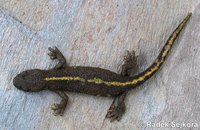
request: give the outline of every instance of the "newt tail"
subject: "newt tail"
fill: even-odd
[[[129,81],[131,82],[126,82],[126,84],[137,84],[137,85],[141,84],[147,80],[151,77],[157,72],[164,62],[170,51],[175,41],[180,33],[186,25],[192,15],[192,13],[189,13],[184,19],[178,26],[171,35],[168,39],[166,43],[162,49],[160,53],[156,59],[151,66],[146,69],[146,70],[139,74],[133,77],[133,80]]]

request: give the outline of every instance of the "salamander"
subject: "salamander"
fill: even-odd
[[[125,103],[125,99],[127,92],[136,87],[140,85],[146,81],[156,73],[164,62],[172,47],[177,37],[185,26],[190,17],[191,17],[192,13],[189,13],[172,33],[166,42],[160,53],[152,64],[146,69],[142,72],[136,75],[132,76],[131,73],[137,66],[137,57],[134,51],[128,52],[124,59],[124,63],[122,66],[122,70],[120,74],[104,69],[96,67],[73,66],[69,66],[64,57],[57,47],[48,48],[50,52],[48,54],[52,60],[58,59],[59,63],[53,68],[48,70],[34,69],[24,71],[19,74],[13,79],[13,83],[15,87],[26,92],[36,92],[44,90],[50,90],[57,93],[62,99],[60,103],[56,103],[52,105],[52,109],[55,115],[63,115],[68,101],[68,97],[65,91],[83,93],[98,96],[111,97],[115,97],[107,113],[106,118],[108,118],[112,121],[116,120],[119,121],[122,117],[125,112],[126,108]]]

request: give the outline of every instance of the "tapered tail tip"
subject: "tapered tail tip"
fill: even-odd
[[[192,16],[192,12],[189,12],[187,16],[189,18]]]

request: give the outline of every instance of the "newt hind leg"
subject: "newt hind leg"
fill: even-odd
[[[121,120],[121,119],[124,114],[126,110],[125,102],[124,102],[127,92],[122,93],[119,97],[117,97],[115,98],[112,103],[109,109],[108,110],[106,117],[106,118],[110,118],[110,120],[111,122],[117,120],[117,121]]]
[[[121,119],[125,112],[126,111],[125,100],[127,93],[127,91],[124,92],[114,99],[109,109],[108,110],[106,117],[106,118],[110,118],[110,121],[114,121],[115,120],[119,121]],[[136,74],[138,70],[137,57],[138,56],[136,56],[134,51],[130,52],[131,51],[127,51],[127,53],[125,57],[124,58],[124,62],[122,66],[122,68],[121,75],[124,76],[130,76]]]
[[[58,59],[59,63],[52,69],[60,69],[66,66],[68,66],[65,58],[63,55],[55,45],[53,48],[51,47],[48,48],[50,52],[47,54],[49,55],[51,60],[53,60]]]
[[[125,52],[127,53],[124,58],[124,64],[123,62],[121,74],[123,76],[130,76],[136,74],[138,70],[137,57],[135,54],[135,51],[130,52],[130,51]]]

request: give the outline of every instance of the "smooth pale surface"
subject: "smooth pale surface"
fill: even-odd
[[[0,106],[0,129],[5,130],[42,130],[46,129],[53,130],[120,130],[153,129],[146,126],[148,121],[155,122],[174,122],[199,123],[200,121],[200,28],[200,0],[108,0],[38,0],[0,0]],[[60,101],[60,98],[54,93],[47,91],[36,93],[25,93],[16,89],[12,84],[12,80],[16,74],[24,70],[33,68],[48,69],[53,67],[57,62],[50,60],[47,54],[49,46],[57,46],[63,53],[70,65],[92,66],[105,68],[119,73],[123,58],[126,50],[135,50],[139,57],[140,72],[152,63],[167,39],[171,33],[188,12],[193,12],[193,16],[188,25],[176,42],[176,44],[166,62],[160,71],[152,78],[140,87],[131,91],[128,95],[126,100],[127,110],[121,121],[112,123],[108,120],[104,119],[112,100],[111,98],[96,97],[82,94],[69,93],[70,100],[64,116],[60,117],[54,117],[50,108],[52,103]]]

